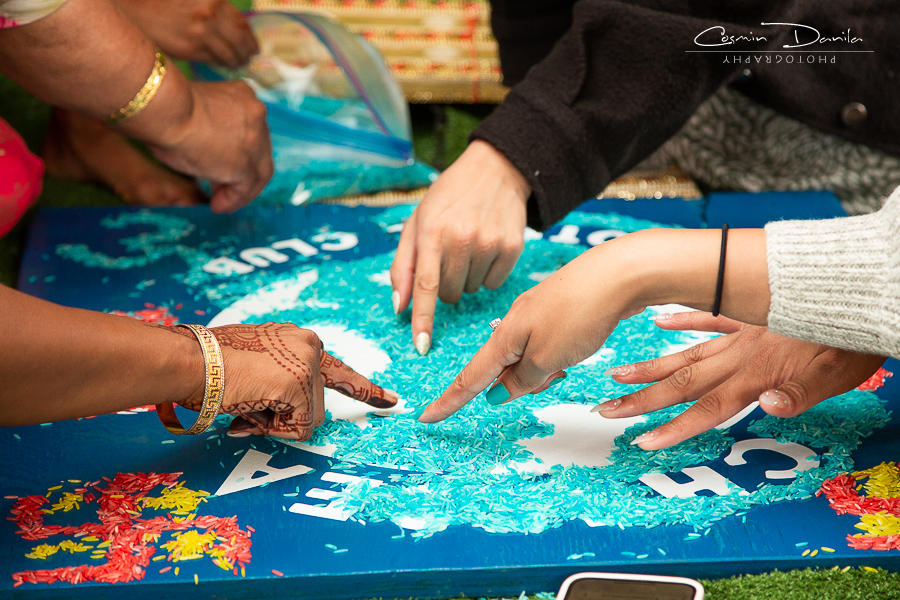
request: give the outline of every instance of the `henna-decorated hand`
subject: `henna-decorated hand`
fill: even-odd
[[[221,411],[236,416],[230,427],[232,433],[266,435],[305,441],[324,420],[324,386],[377,408],[394,407],[399,397],[397,393],[376,385],[325,351],[319,338],[314,332],[283,323],[267,323],[262,325],[231,325],[211,328],[221,347],[225,363],[226,391]],[[180,404],[192,410],[200,410],[203,390]],[[174,328],[181,333],[192,334],[184,328]]]

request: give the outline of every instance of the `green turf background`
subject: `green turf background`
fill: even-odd
[[[887,600],[900,599],[900,574],[881,570],[874,572],[852,569],[847,571],[806,569],[702,582],[710,600]],[[419,158],[439,169],[447,167],[465,148],[467,135],[491,109],[478,106],[420,105],[412,107],[415,150]],[[7,78],[0,76],[0,116],[11,124],[23,137],[34,152],[38,154],[50,115],[50,108],[32,97]],[[109,190],[98,186],[46,177],[38,207],[122,205],[122,201]],[[22,248],[25,242],[29,215],[9,234],[0,240],[0,285],[14,285],[17,277]]]

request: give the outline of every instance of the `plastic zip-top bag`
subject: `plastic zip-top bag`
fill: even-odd
[[[259,43],[260,52],[247,67],[237,71],[196,63],[192,64],[195,78],[208,81],[242,78],[250,84],[267,107],[276,173],[255,202],[301,204],[308,200],[422,187],[434,181],[438,172],[414,158],[408,106],[398,86],[377,51],[363,39],[324,17],[312,14],[266,12],[248,15],[248,21]]]

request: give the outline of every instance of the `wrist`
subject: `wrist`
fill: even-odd
[[[611,256],[603,260],[615,260],[625,291],[624,296],[628,311],[636,315],[648,306],[675,303],[700,310],[711,311],[715,298],[722,234],[720,229],[701,230],[654,229],[636,232],[609,242]],[[769,301],[769,294],[764,231],[757,229],[736,229],[729,232],[722,297],[721,312],[731,318],[748,323],[762,325],[766,323]]]
[[[467,158],[484,168],[486,167],[486,171],[497,175],[501,183],[508,189],[525,205],[532,192],[530,183],[513,163],[501,152],[492,145],[484,140],[476,139],[471,142],[466,150]]]
[[[120,131],[157,149],[166,150],[176,147],[186,136],[194,115],[196,102],[192,82],[188,81],[175,65],[171,65],[155,97],[141,112],[118,126]]]
[[[191,409],[198,410],[203,401],[205,390],[206,366],[201,346],[190,330],[180,327],[164,327],[166,331],[173,335],[168,335],[166,340],[170,347],[166,349],[167,363],[165,370],[173,384],[169,390],[169,396],[163,401],[172,402]]]

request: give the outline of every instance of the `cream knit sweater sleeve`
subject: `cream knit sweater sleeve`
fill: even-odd
[[[900,358],[900,188],[897,188],[879,212],[861,216],[814,221],[783,221],[766,224],[768,273],[771,295],[768,325],[772,331],[790,337],[854,351]]]

